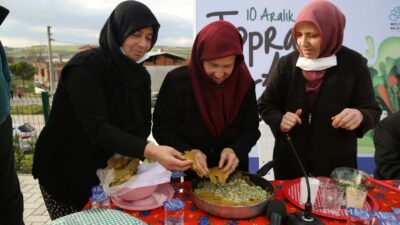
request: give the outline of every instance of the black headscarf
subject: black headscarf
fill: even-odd
[[[143,83],[151,81],[148,73],[147,76],[141,73],[137,73],[138,66],[141,67],[134,61],[121,53],[120,47],[122,46],[124,40],[131,34],[145,27],[153,27],[153,34],[151,46],[149,50],[153,47],[156,42],[160,25],[150,9],[145,5],[136,1],[124,1],[117,6],[110,15],[102,29],[100,35],[99,43],[101,48],[110,55],[114,65],[118,71],[118,77],[124,86],[128,88],[134,88],[143,87]]]
[[[120,101],[128,110],[123,112],[123,122],[121,125],[124,130],[140,137],[148,137],[151,125],[151,106],[150,97],[151,93],[150,86],[151,86],[150,75],[144,67],[123,54],[120,48],[127,37],[131,34],[145,27],[153,27],[153,34],[149,52],[156,42],[160,25],[150,9],[145,5],[139,2],[133,1],[125,1],[119,4],[112,12],[101,30],[99,41],[100,45],[100,49],[110,56],[109,59],[113,68],[115,75],[120,82],[125,96],[121,99],[116,99],[116,105]]]
[[[10,11],[6,8],[0,5],[0,25],[1,25],[3,21],[4,21],[7,16],[9,12]]]

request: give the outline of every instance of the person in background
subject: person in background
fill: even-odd
[[[0,224],[5,225],[24,225],[23,218],[23,196],[21,192],[18,177],[15,168],[15,162],[13,146],[13,142],[12,119],[10,115],[10,92],[11,88],[10,84],[11,80],[10,71],[8,65],[7,58],[2,44],[0,40],[0,195],[1,193],[0,202]],[[0,5],[0,26],[8,15],[9,10]]]
[[[384,119],[380,121],[374,130],[374,137],[375,153],[374,157],[376,166],[374,173],[374,177],[378,179],[389,180],[391,179],[396,180],[400,180],[400,111],[396,111],[398,112],[393,113]]]
[[[17,98],[22,98],[23,94],[23,90],[21,88],[17,88],[16,91],[16,95],[19,97]]]
[[[145,157],[158,162],[168,170],[184,171],[191,166],[192,161],[186,159],[175,149],[165,146],[158,146],[147,141],[151,128],[150,81],[150,75],[140,62],[143,57],[155,44],[160,26],[156,18],[148,7],[138,1],[124,1],[113,10],[102,29],[99,37],[100,47],[76,54],[62,70],[61,78],[55,94],[48,122],[40,134],[36,146],[33,165],[33,176],[38,179],[46,206],[52,219],[80,211],[88,201],[92,186],[100,184],[95,170],[107,167],[107,160],[116,153],[123,155],[142,159]]]
[[[255,84],[244,61],[243,52],[243,42],[239,31],[231,23],[224,21],[217,21],[209,24],[200,31],[195,40],[188,65],[177,68],[167,74],[159,93],[153,115],[153,135],[158,143],[171,146],[182,152],[187,151],[192,151],[193,155],[203,174],[209,175],[209,168],[217,166],[224,172],[231,172],[237,168],[243,171],[248,171],[248,154],[260,135],[258,128],[259,122],[255,92]],[[193,171],[188,171],[187,179],[193,178]]]
[[[314,0],[305,5],[298,15],[292,29],[292,36],[297,46],[297,50],[281,58],[272,73],[268,81],[267,86],[258,103],[258,107],[262,118],[270,126],[275,138],[273,158],[278,160],[274,167],[275,179],[291,179],[304,176],[286,138],[286,134],[289,134],[296,150],[307,172],[315,176],[330,176],[331,171],[337,167],[343,166],[357,168],[357,138],[361,137],[379,121],[381,111],[375,98],[370,74],[367,65],[367,60],[358,53],[342,45],[345,25],[345,16],[334,4],[325,0]]]

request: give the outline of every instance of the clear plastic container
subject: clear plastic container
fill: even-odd
[[[174,189],[175,194],[179,193],[183,193],[184,189],[183,187],[184,177],[187,175],[183,172],[175,171],[173,171],[171,176],[170,183],[171,185]]]
[[[164,218],[165,216],[164,223],[166,225],[184,225],[184,205],[183,201],[177,198],[176,198],[163,202],[164,210]]]

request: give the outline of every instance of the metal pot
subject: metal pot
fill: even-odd
[[[266,207],[270,199],[272,199],[275,195],[275,191],[273,185],[262,177],[261,176],[241,171],[234,171],[230,176],[234,175],[236,173],[240,173],[245,176],[248,176],[253,183],[261,187],[268,192],[271,193],[271,196],[262,202],[254,205],[244,206],[229,206],[212,203],[200,198],[194,191],[197,187],[200,182],[206,178],[197,177],[193,179],[190,188],[191,195],[193,199],[194,204],[200,209],[214,216],[225,218],[234,219],[243,219],[257,216],[263,213],[265,213]]]

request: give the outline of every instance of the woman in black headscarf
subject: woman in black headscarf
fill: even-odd
[[[126,1],[119,4],[110,15],[100,34],[100,47],[80,53],[73,57],[63,69],[54,99],[49,119],[38,139],[34,156],[33,173],[34,177],[38,179],[43,196],[50,215],[54,219],[81,210],[89,199],[91,187],[100,183],[96,175],[96,169],[105,167],[109,158],[115,153],[138,158],[146,157],[157,161],[167,169],[182,171],[188,169],[192,162],[184,159],[179,152],[170,147],[153,145],[146,140],[150,133],[151,121],[150,77],[146,70],[139,62],[143,57],[154,45],[156,41],[159,27],[159,23],[148,7],[141,3],[134,1]]]

